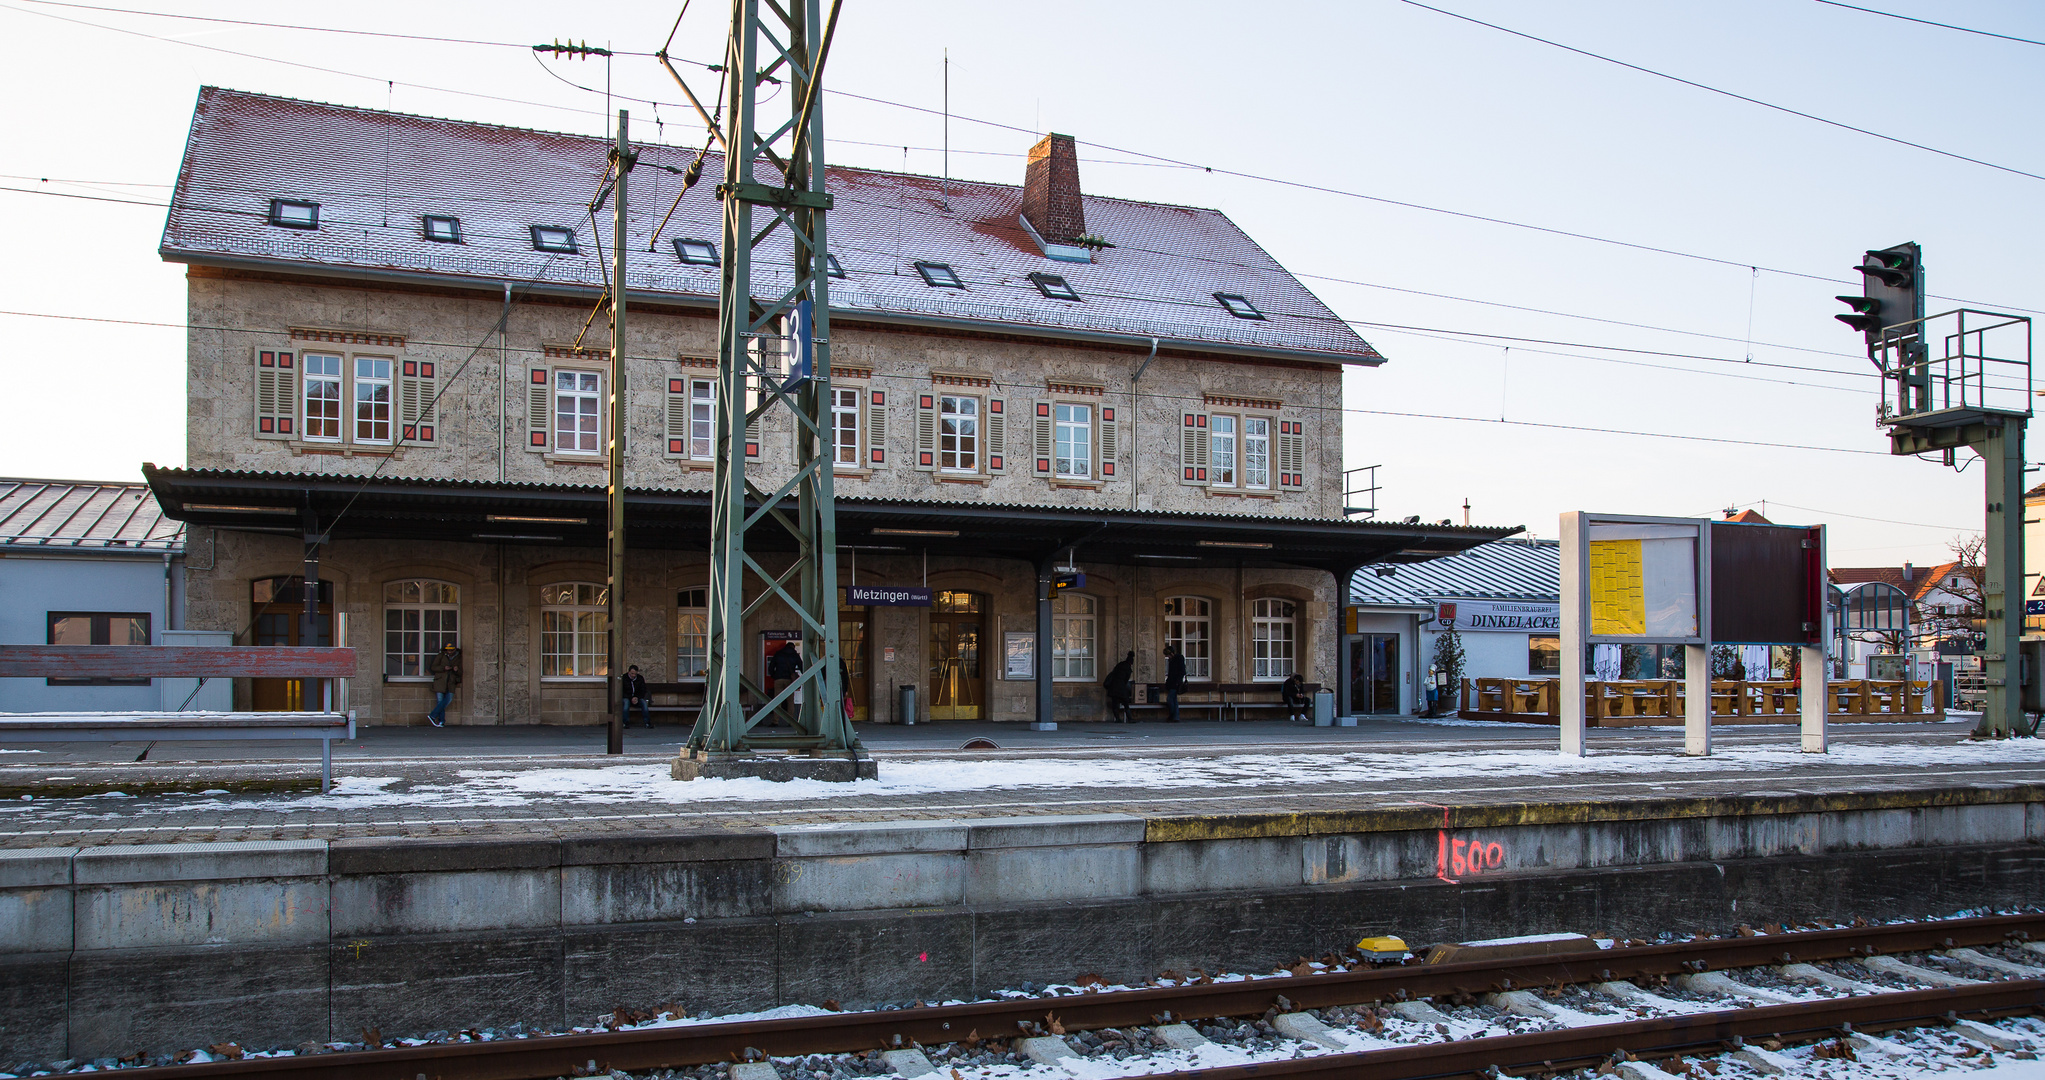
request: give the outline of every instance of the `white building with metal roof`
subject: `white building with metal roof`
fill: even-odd
[[[9,644],[162,644],[180,628],[186,529],[182,523],[166,518],[145,484],[0,478],[0,641]],[[0,712],[150,710],[161,707],[162,689],[148,680],[73,680],[0,678]]]
[[[1345,621],[1344,674],[1355,713],[1405,714],[1424,710],[1427,704],[1425,689],[1436,638],[1451,625],[1460,634],[1465,652],[1465,678],[1559,675],[1559,541],[1509,537],[1476,546],[1461,553],[1411,565],[1385,564],[1364,569],[1352,578]]]

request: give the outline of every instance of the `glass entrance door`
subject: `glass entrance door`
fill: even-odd
[[[984,670],[981,661],[985,599],[983,594],[960,591],[940,591],[934,595],[929,617],[930,633],[929,643],[930,719],[986,719]]]
[[[845,697],[853,703],[852,719],[858,723],[869,719],[871,695],[867,648],[867,632],[869,609],[864,607],[850,608],[841,607],[839,618],[840,647],[847,683],[844,689]]]
[[[1400,686],[1399,637],[1395,634],[1365,634],[1351,640],[1349,657],[1350,699],[1352,710],[1357,713],[1377,715],[1398,713],[1400,708]]]
[[[318,581],[318,613],[316,623],[316,641],[302,641],[303,580],[300,576],[262,579],[252,583],[253,644],[260,646],[331,646],[333,621],[331,582]],[[251,679],[251,708],[256,711],[317,711],[327,707],[322,698],[323,680],[256,678]]]

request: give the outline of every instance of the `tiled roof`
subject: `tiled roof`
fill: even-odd
[[[1396,566],[1390,576],[1380,576],[1375,568],[1366,568],[1351,582],[1350,603],[1363,604],[1418,605],[1441,599],[1478,599],[1483,598],[1555,601],[1559,599],[1559,541],[1510,538],[1481,544],[1461,553],[1415,564]]]
[[[541,287],[600,289],[610,280],[587,209],[611,147],[602,139],[327,105],[208,87],[200,93],[160,252],[172,261],[277,267],[318,267],[487,283],[534,281]],[[830,246],[848,276],[829,281],[834,313],[898,320],[993,324],[1023,332],[1160,339],[1195,348],[1376,364],[1383,357],[1219,211],[1095,196],[1083,198],[1088,231],[1114,244],[1090,264],[1047,260],[1018,222],[1021,187],[836,167],[828,170]],[[679,263],[672,239],[718,240],[722,233],[717,187],[724,161],[714,152],[650,252],[648,241],[680,190],[680,178],[658,166],[687,166],[696,151],[643,143],[631,187],[627,282],[631,293],[680,303],[715,304],[721,269]],[[756,254],[756,291],[773,295],[790,280],[785,229]],[[319,228],[303,231],[267,224],[273,197],[319,203]],[[579,254],[549,254],[532,249],[535,224],[575,228]],[[421,237],[422,215],[459,217],[463,243],[436,243]],[[1084,302],[1051,301],[1028,279],[1033,271],[1065,276]],[[914,267],[918,260],[950,263],[967,288],[931,288]],[[1267,318],[1237,319],[1215,301],[1216,292],[1245,295]],[[607,251],[611,229],[606,214],[600,240]]]
[[[1828,571],[1833,583],[1841,586],[1873,581],[1886,583],[1904,592],[1913,600],[1921,599],[1956,570],[1964,574],[1968,572],[1956,560],[1927,567],[1915,567],[1907,582],[1901,567],[1832,568]]]
[[[117,552],[179,552],[183,550],[185,525],[165,518],[146,484],[136,484],[0,478],[0,550],[83,550]]]

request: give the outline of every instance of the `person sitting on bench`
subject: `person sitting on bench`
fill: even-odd
[[[1309,696],[1306,692],[1303,677],[1295,670],[1285,679],[1280,689],[1281,699],[1287,710],[1288,720],[1300,720],[1309,718]]]

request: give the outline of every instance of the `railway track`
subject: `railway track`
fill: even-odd
[[[2024,914],[1639,945],[1542,958],[1380,966],[1330,973],[792,1018],[636,1028],[618,1031],[123,1069],[146,1080],[534,1080],[615,1072],[647,1073],[707,1064],[864,1053],[867,1075],[929,1069],[928,1047],[946,1064],[955,1047],[1002,1043],[1052,1067],[1082,1054],[1061,1035],[1109,1031],[1123,1048],[1188,1050],[1207,1041],[1189,1024],[1242,1017],[1318,1051],[1310,1055],[1177,1071],[1206,1080],[1278,1076],[1428,1077],[1562,1072],[1636,1058],[1738,1053],[1745,1043],[1864,1039],[1867,1032],[1932,1025],[1958,1028],[1973,1044],[2006,1051],[2024,1044],[1968,1023],[2045,1011],[2045,951],[2026,944],[2045,935],[2045,914]],[[1452,1014],[1477,1005],[1521,1017],[1509,1026],[1540,1026],[1566,1012],[1581,1021],[1537,1030],[1456,1038]],[[1358,1039],[1321,1023],[1313,1009],[1358,1019],[1366,1032],[1399,1028],[1421,1040],[1357,1050]],[[1556,1003],[1557,989],[1659,1015],[1604,1021],[1627,1008],[1610,1008],[1594,1018]],[[1919,954],[1943,957],[1911,966],[1894,958]],[[1725,972],[1759,972],[1759,981],[1729,980]],[[884,1069],[871,1057],[893,1051]]]

